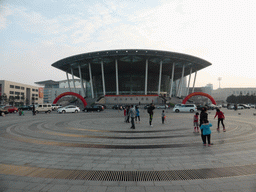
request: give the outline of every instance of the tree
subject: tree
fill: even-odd
[[[16,104],[15,103],[15,97],[13,96],[9,96],[9,103],[12,105]]]
[[[231,96],[227,97],[227,101],[226,99],[227,103],[236,103],[237,99],[235,95],[232,94]]]
[[[29,99],[27,97],[25,100],[26,105],[29,105]]]
[[[4,105],[8,103],[8,101],[7,96],[4,92],[3,95],[0,96],[0,103],[3,103]]]

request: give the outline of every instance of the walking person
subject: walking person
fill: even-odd
[[[124,122],[126,122],[127,118],[127,111],[125,106],[124,111]]]
[[[166,111],[162,110],[162,123],[163,125],[166,117],[165,115],[165,112]]]
[[[32,114],[35,115],[36,115],[35,110],[35,105],[33,103],[32,110]]]
[[[152,102],[151,104],[148,108],[149,118],[149,122],[150,126],[154,126],[152,124],[153,116],[154,112],[153,111],[155,108],[154,104]]]
[[[208,120],[204,119],[203,123],[200,127],[203,137],[204,146],[206,146],[206,138],[208,142],[208,146],[211,146],[211,141],[210,143],[211,135],[211,131],[210,127],[212,127],[212,126],[211,122],[210,124]]]
[[[200,125],[198,126],[202,127],[201,126],[206,119],[208,122],[208,119],[207,109],[206,108],[202,108],[200,115]],[[201,129],[201,138],[204,144],[205,144],[203,138],[203,133]]]
[[[136,115],[135,119],[136,123],[138,123],[136,122],[140,123],[140,114],[139,107],[137,106],[135,106]],[[137,121],[137,120],[138,120],[139,121]]]
[[[130,112],[130,106],[127,106],[126,114],[127,118],[126,119],[126,123],[130,123],[130,115],[129,110]]]
[[[129,111],[129,115],[131,118],[131,129],[135,129],[135,122],[134,121],[136,113],[135,109],[132,104],[131,107]]]
[[[216,109],[216,113],[214,119],[215,119],[217,115],[218,117],[218,125],[217,130],[219,133],[219,129],[220,121],[223,127],[223,132],[226,132],[225,126],[223,122],[223,121],[225,118],[224,114],[221,110],[220,112],[220,109]]]
[[[199,113],[197,112],[194,116],[193,120],[194,126],[194,133],[199,132],[199,123],[198,125],[199,117]]]

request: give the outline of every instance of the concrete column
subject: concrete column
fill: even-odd
[[[146,59],[146,63],[145,76],[145,95],[147,95],[147,88],[148,74],[148,59]]]
[[[176,92],[176,96],[179,97],[179,92],[181,83],[181,79],[179,79],[178,89],[177,87]]]
[[[71,90],[70,83],[67,71],[66,73],[67,79],[68,80],[68,84],[70,92],[73,92]]]
[[[118,62],[116,58],[115,62],[116,76],[116,95],[119,95],[119,88],[118,75]]]
[[[183,96],[182,95],[183,85],[184,77],[184,73],[185,65],[183,65],[182,70],[182,75],[181,80],[180,84],[181,82],[180,86],[179,97]]]
[[[162,69],[162,61],[160,61],[160,65],[159,76],[159,80],[158,91],[158,95],[160,95],[161,83]]]
[[[84,88],[84,85],[82,77],[81,69],[80,65],[78,65],[79,71],[80,80],[81,84],[81,89],[83,90],[81,90],[84,95],[82,96],[85,97],[86,95]]]
[[[105,88],[105,84],[104,71],[103,61],[101,61],[101,66],[102,74],[102,78],[103,90],[103,94],[105,97],[106,93]]]
[[[71,68],[71,72],[72,76],[73,84],[75,92],[76,92],[75,80],[74,79],[73,68]]]
[[[196,79],[197,71],[195,73],[193,86],[192,93],[194,92],[195,83]]]
[[[90,84],[91,88],[92,98],[94,98],[94,92],[93,88],[92,75],[91,69],[91,65],[89,62],[89,72],[90,80]]]
[[[190,72],[188,84],[186,96],[187,95],[189,94],[189,90],[191,77],[192,71],[192,66],[190,69]]]
[[[172,96],[173,83],[174,75],[175,63],[173,63],[172,70],[171,84],[170,92],[171,93],[169,94],[171,98]]]

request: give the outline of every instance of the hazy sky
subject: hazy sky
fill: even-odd
[[[256,1],[252,0],[149,0],[109,0],[103,1],[87,0],[0,0],[0,80],[8,80],[33,85],[34,82],[46,80],[62,80],[67,78],[65,73],[52,67],[51,64],[63,58],[78,54],[95,51],[117,49],[153,49],[184,53],[199,57],[212,63],[212,66],[198,72],[196,86],[204,86],[209,83],[213,84],[215,89],[219,87],[218,77],[222,77],[221,87],[256,87],[256,69],[255,65],[256,57],[255,40],[256,30]]]

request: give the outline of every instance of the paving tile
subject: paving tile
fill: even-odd
[[[106,192],[126,192],[126,187],[116,187],[110,186],[112,187],[107,187],[107,188]]]
[[[146,192],[165,192],[165,191],[164,187],[160,186],[162,187],[158,186],[145,186],[145,188]]]
[[[71,187],[71,185],[66,185],[56,184],[54,185],[47,190],[50,192],[64,192],[68,191]]]
[[[106,192],[107,188],[108,187],[102,186],[91,186],[87,188],[86,192]]]
[[[145,187],[139,186],[135,187],[137,186],[128,186],[130,187],[126,187],[126,192],[146,192]]]
[[[88,187],[89,186],[85,186],[75,185],[76,186],[71,186],[67,192],[83,192],[87,191]]]
[[[62,138],[61,142],[73,142],[82,143],[91,142],[96,144],[125,145],[140,144],[138,145],[157,144],[177,144],[184,143],[189,145],[185,147],[179,147],[148,149],[118,149],[96,148],[83,148],[37,144],[32,144],[24,142],[19,142],[2,137],[0,137],[0,162],[5,164],[46,168],[55,168],[73,170],[101,170],[124,171],[146,171],[153,170],[157,171],[166,170],[189,170],[205,168],[209,168],[256,164],[256,142],[254,138],[255,130],[254,129],[255,119],[245,115],[241,116],[234,115],[233,111],[225,111],[228,134],[220,133],[219,135],[213,128],[212,133],[212,139],[215,144],[210,148],[204,148],[200,142],[200,135],[195,135],[189,131],[183,129],[191,127],[191,114],[183,114],[169,113],[170,124],[160,125],[161,114],[156,111],[154,121],[154,128],[148,127],[148,114],[143,109],[141,112],[141,124],[136,124],[136,131],[173,130],[169,132],[122,133],[100,132],[91,132],[67,129],[70,128],[107,130],[130,131],[128,124],[123,123],[123,118],[122,114],[112,110],[107,110],[103,113],[79,114],[75,116],[60,116],[56,114],[37,116],[37,120],[33,117],[27,117],[21,121],[15,116],[1,120],[0,129],[4,129],[12,120],[14,128],[17,123],[23,123],[14,135],[25,134],[31,134],[31,136],[40,140],[45,140],[49,139],[52,141]],[[231,191],[255,191],[256,175],[242,176],[223,178],[196,180],[184,180],[153,182],[155,181],[137,182],[101,181],[71,180],[66,180],[6,175],[2,174],[0,177],[0,190],[20,190],[19,186],[24,190],[44,191],[55,190],[67,191],[89,189],[100,186],[99,191],[130,190],[161,191],[162,188],[166,191]],[[104,136],[145,137],[176,135],[182,137],[163,139],[110,139],[62,137],[43,134],[37,134],[31,130],[35,129],[51,131],[56,133],[60,132],[70,134],[83,134]],[[233,138],[246,139],[246,144],[243,140],[239,141],[232,141]],[[65,122],[61,128],[55,122]],[[208,118],[213,118],[214,114],[210,113]],[[241,123],[241,117],[247,124]],[[214,128],[216,125],[216,121],[212,121]],[[242,113],[250,113],[253,112],[249,110]],[[186,140],[181,140],[185,136]],[[17,187],[13,187],[15,182]],[[40,139],[40,137],[49,137],[45,138]],[[194,145],[198,142],[198,146]]]

